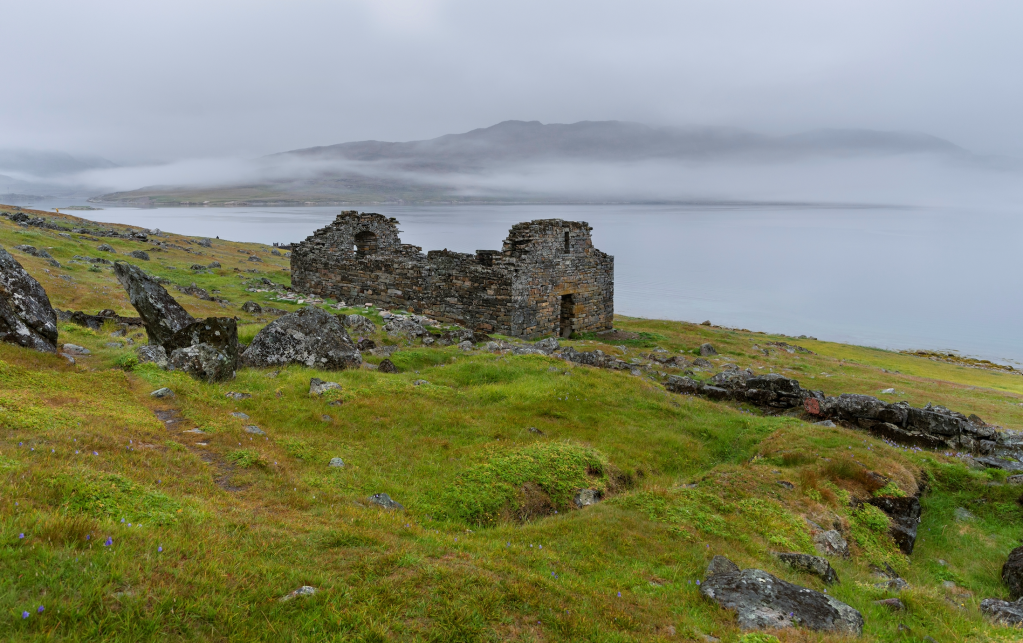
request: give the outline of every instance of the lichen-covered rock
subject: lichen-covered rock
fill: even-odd
[[[828,560],[822,557],[799,553],[792,553],[786,552],[776,554],[780,560],[795,569],[819,576],[827,584],[834,584],[839,582],[837,574],[830,564]]]
[[[310,383],[309,395],[321,396],[328,391],[333,390],[341,390],[341,385],[336,382],[331,382],[316,378],[311,378]]]
[[[398,373],[399,371],[395,364],[389,359],[383,359],[378,366],[378,371],[383,373],[387,373],[394,374]]]
[[[58,334],[56,313],[52,307],[44,289],[4,248],[0,247],[0,340],[44,352],[56,352]]]
[[[136,348],[136,353],[140,363],[153,363],[163,369],[168,369],[168,357],[165,349],[159,345],[141,345]]]
[[[560,349],[560,344],[557,339],[558,338],[550,337],[534,343],[534,347],[539,350],[548,355]]]
[[[704,357],[709,356],[717,355],[718,353],[713,345],[709,343],[705,343],[699,347],[699,354]]]
[[[1008,588],[1013,599],[1020,599],[1023,595],[1023,546],[1016,548],[1010,552],[1006,562],[1003,566],[1001,573],[1001,577],[1003,582]]]
[[[173,370],[180,370],[188,373],[197,379],[208,382],[217,382],[226,380],[235,376],[235,363],[223,352],[216,347],[205,343],[200,343],[173,350],[168,359],[168,369]]]
[[[262,313],[262,308],[257,302],[251,301],[246,301],[241,307],[242,311],[252,314],[258,314]]]
[[[1023,625],[1023,598],[1019,599],[1014,602],[1010,602],[999,599],[988,598],[981,601],[980,606],[980,610],[994,622],[1003,624],[1016,626]]]
[[[145,274],[140,268],[126,262],[115,262],[114,267],[115,276],[127,292],[131,304],[138,311],[149,336],[150,343],[164,345],[176,333],[196,321],[156,280]]]
[[[130,253],[131,257],[139,259],[145,261],[150,261],[150,255],[145,251],[139,250],[135,250]]]
[[[404,510],[404,506],[401,504],[395,501],[386,493],[378,493],[373,495],[369,499],[370,502],[389,510]]]
[[[361,355],[336,316],[314,306],[309,306],[299,311],[282,316],[260,330],[242,356],[243,363],[259,367],[299,364],[329,370],[356,368],[362,363]]]
[[[601,501],[601,495],[600,490],[588,488],[578,490],[573,499],[573,503],[578,509],[596,504]]]
[[[689,377],[682,377],[671,375],[665,384],[665,387],[668,391],[680,394],[694,395],[699,393],[703,387],[703,384]]]
[[[850,606],[828,595],[784,581],[764,571],[755,569],[740,570],[738,566],[722,556],[715,556],[708,568],[706,580],[701,584],[700,590],[703,595],[737,614],[739,626],[744,629],[764,629],[803,626],[813,630],[855,635],[862,634],[863,620],[862,614]]]
[[[424,326],[414,319],[410,318],[398,318],[396,317],[389,320],[384,326],[384,331],[390,335],[395,337],[402,336],[411,339],[425,336],[429,333]]]

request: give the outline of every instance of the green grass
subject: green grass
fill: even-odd
[[[865,641],[1016,640],[1018,632],[988,624],[977,609],[982,597],[1006,597],[999,568],[1023,530],[1023,508],[1003,472],[971,470],[952,457],[888,446],[859,431],[816,426],[793,417],[668,393],[651,378],[583,367],[538,355],[505,356],[437,347],[409,346],[391,356],[401,373],[390,375],[364,369],[332,373],[308,368],[240,369],[235,380],[213,386],[131,360],[144,332],[124,339],[64,323],[60,339],[92,350],[76,364],[0,343],[0,640],[630,641],[719,639],[763,643],[767,634],[739,632],[732,616],[700,596],[696,583],[715,553],[821,591],[821,580],[781,566],[772,551],[814,552],[805,519],[842,527],[851,544],[851,558],[831,560],[843,583],[827,590],[865,614]],[[615,326],[640,335],[622,350],[585,336],[568,342],[579,350],[601,349],[630,360],[656,346],[688,354],[707,341],[721,353],[710,361],[796,376],[807,388],[873,394],[892,386],[913,404],[938,403],[1013,429],[1023,428],[1023,378],[890,352],[674,322],[618,318]],[[246,299],[292,311],[298,307],[249,290],[262,276],[287,284],[286,260],[270,256],[265,246],[218,241],[208,250],[174,234],[162,239],[194,251],[170,249],[142,266],[180,286],[194,282],[232,302],[226,306],[170,291],[195,315],[238,315],[241,340],[248,342],[269,319],[239,311]],[[60,308],[133,312],[107,267],[94,272],[66,261],[75,254],[99,256],[95,243],[0,221],[0,244],[45,246],[69,271],[13,251]],[[887,534],[887,518],[868,504],[854,510],[851,499],[914,493],[927,487],[916,550],[904,557]],[[872,603],[886,596],[870,567],[888,562],[911,583],[900,595],[909,610],[896,615]],[[813,350],[815,355],[757,351],[769,341],[789,341]],[[796,631],[769,633],[782,641],[839,641],[843,638]],[[601,490],[603,502],[580,510],[571,500],[582,487]],[[340,383],[342,391],[310,398],[311,377]],[[387,493],[407,509],[392,513],[367,501],[374,493]],[[303,584],[318,587],[317,595],[281,603],[277,600]],[[175,410],[183,421],[168,431],[153,412]],[[193,275],[188,266],[214,260],[225,268]],[[165,385],[176,397],[156,401],[148,393]],[[103,238],[123,253],[143,244]],[[265,263],[250,264],[238,248],[261,253]],[[265,437],[244,432],[249,423],[261,427]],[[327,466],[333,456],[345,460],[343,469]],[[959,506],[976,517],[956,521]]]

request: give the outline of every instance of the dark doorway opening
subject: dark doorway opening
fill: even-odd
[[[355,234],[355,248],[357,256],[365,256],[375,254],[377,250],[377,237],[373,232],[367,231],[363,231]]]
[[[575,316],[574,305],[574,298],[572,294],[567,294],[561,296],[560,319],[560,330],[559,335],[563,338],[570,338],[572,334]]]

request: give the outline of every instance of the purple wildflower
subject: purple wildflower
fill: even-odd
[[[158,546],[158,553],[162,553],[163,549],[162,546]]]
[[[617,597],[621,597],[621,592],[619,592],[621,591],[617,592]]]
[[[25,611],[22,612],[22,617],[23,619],[27,619],[29,616],[29,612]]]
[[[37,610],[37,613],[42,613],[44,610],[44,606],[40,605]]]
[[[696,583],[699,586],[701,583],[702,582],[698,579],[697,578]]]

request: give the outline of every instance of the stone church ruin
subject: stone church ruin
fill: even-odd
[[[513,225],[500,250],[479,250],[475,254],[436,250],[423,254],[420,247],[401,243],[396,219],[377,214],[345,211],[335,221],[293,247],[291,259],[292,285],[298,291],[355,303],[369,302],[382,307],[402,309],[479,331],[528,338],[612,329],[613,313],[613,257],[594,248],[588,223],[553,219],[536,220]]]

